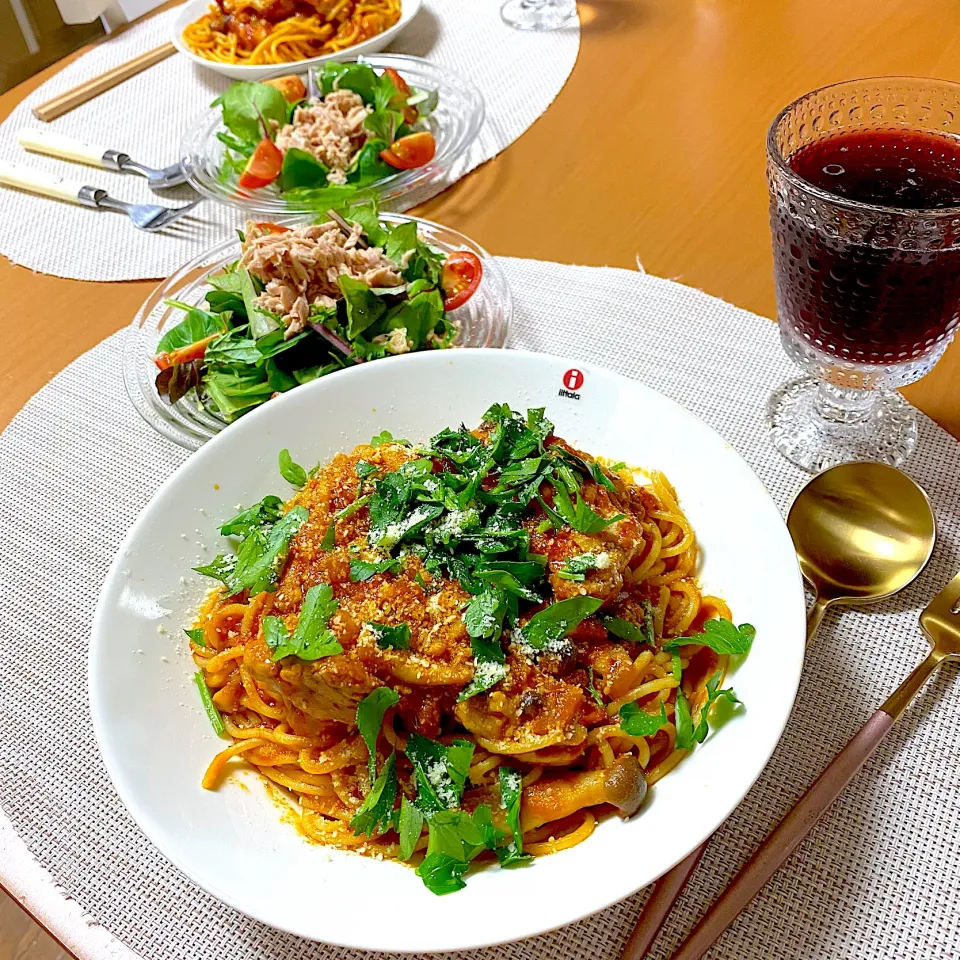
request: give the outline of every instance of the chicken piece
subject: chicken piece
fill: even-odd
[[[609,804],[617,808],[625,818],[637,812],[646,796],[647,784],[637,759],[630,753],[618,758],[611,767],[592,771],[578,771],[555,776],[545,776],[523,789],[521,805],[521,828],[526,832],[549,822],[559,820],[587,807]]]
[[[454,712],[456,719],[476,737],[478,743],[492,752],[506,754],[524,754],[561,744],[572,746],[583,742],[587,732],[577,719],[583,700],[583,692],[579,686],[566,683],[544,673],[524,657],[511,653],[508,657],[508,675],[497,687],[458,704]]]
[[[624,695],[635,686],[638,680],[638,672],[634,665],[634,659],[627,647],[620,643],[602,642],[580,650],[578,654],[579,662],[593,669],[594,687],[609,700],[614,700]]]

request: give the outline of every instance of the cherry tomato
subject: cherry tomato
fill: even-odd
[[[483,270],[481,260],[471,251],[457,251],[450,255],[443,266],[440,285],[444,295],[444,310],[454,310],[465,304],[475,293],[481,281]]]
[[[411,91],[409,86],[399,73],[393,67],[389,67],[384,70],[384,74],[389,77],[401,95],[405,98],[410,96]]]
[[[264,80],[263,82],[274,87],[280,91],[289,103],[295,103],[307,98],[307,90],[302,80],[297,75],[285,75],[285,76]]]
[[[397,95],[392,99],[391,104],[401,110],[406,124],[411,125],[417,121],[419,115],[416,107],[405,103],[412,91],[409,86],[399,73],[393,67],[389,67],[384,70],[384,74],[390,79],[398,91]]]
[[[160,354],[153,359],[159,370],[163,371],[174,365],[186,363],[203,358],[208,343],[218,338],[221,334],[217,333],[187,346],[168,352]]]
[[[283,160],[283,154],[277,146],[268,138],[264,138],[259,143],[247,163],[239,180],[239,187],[246,189],[257,189],[271,184],[278,178],[281,171]]]
[[[433,135],[427,131],[407,135],[393,142],[388,149],[381,151],[380,156],[386,163],[398,169],[404,170],[417,168],[430,162],[436,154],[436,145]]]

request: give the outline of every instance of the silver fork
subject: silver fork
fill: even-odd
[[[192,210],[200,202],[198,198],[183,206],[176,208],[150,204],[133,204],[110,197],[104,190],[83,185],[78,192],[78,200],[83,205],[126,213],[137,228],[150,232],[155,232],[173,224]]]
[[[186,178],[180,164],[176,163],[162,169],[153,168],[132,160],[128,154],[98,145],[92,145],[53,131],[24,128],[18,134],[19,143],[27,150],[71,161],[83,163],[120,173],[136,173],[146,178],[152,189],[164,189],[184,183]]]
[[[178,208],[149,204],[132,204],[110,197],[105,190],[87,185],[77,181],[68,181],[61,177],[26,167],[0,161],[0,183],[26,190],[41,195],[90,207],[119,211],[127,214],[137,228],[150,232],[157,231],[171,225],[186,215],[200,202],[200,198]]]

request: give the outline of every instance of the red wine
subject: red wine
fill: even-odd
[[[892,365],[919,357],[957,326],[960,307],[960,138],[907,130],[840,133],[799,150],[787,159],[788,166],[802,179],[839,198],[901,210],[936,210],[957,207],[957,217],[928,218],[922,225],[916,215],[908,229],[903,216],[838,207],[822,214],[799,216],[775,198],[771,206],[778,305],[781,321],[792,323],[808,342],[832,356],[861,363]]]

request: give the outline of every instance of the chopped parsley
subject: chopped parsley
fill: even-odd
[[[407,650],[410,646],[410,629],[408,624],[404,623],[396,625],[390,625],[369,621],[365,623],[373,634],[379,648],[384,649],[389,648]]]
[[[349,823],[355,834],[372,835],[385,832],[393,827],[394,809],[398,788],[398,781],[396,771],[396,753],[392,751],[381,773],[374,782],[371,789],[360,808]]]
[[[252,530],[271,525],[281,518],[283,514],[283,502],[280,497],[271,495],[244,511],[222,525],[219,531],[223,536],[235,536],[246,537]]]
[[[655,645],[654,617],[652,604],[647,600],[643,600],[644,621],[641,626],[622,618],[611,616],[601,616],[601,623],[612,634],[628,641],[643,644]]]
[[[376,778],[376,745],[381,729],[384,716],[387,710],[399,702],[399,693],[388,687],[379,687],[366,696],[358,705],[356,715],[357,727],[368,749],[368,766],[371,784]]]
[[[522,795],[522,776],[519,770],[501,765],[498,770],[501,799],[501,806],[505,812],[511,839],[506,846],[495,848],[501,866],[513,866],[529,860],[530,854],[523,854],[522,833],[520,822],[520,807]]]
[[[591,665],[588,669],[587,689],[591,696],[598,706],[603,707],[604,703],[600,694],[596,689],[594,683],[594,669]]]
[[[421,810],[428,818],[437,811],[456,809],[460,804],[474,750],[473,744],[463,740],[454,740],[449,747],[412,732],[407,741],[406,754],[414,769],[418,789],[416,803]]]
[[[590,552],[571,557],[566,560],[564,566],[556,573],[561,579],[578,582],[585,581],[587,572],[597,569],[601,569],[604,563],[609,564],[609,558],[604,554],[599,555]]]
[[[692,749],[696,744],[704,741],[709,731],[709,714],[714,705],[720,700],[726,700],[733,708],[742,703],[731,688],[718,689],[723,675],[722,671],[717,671],[707,683],[707,700],[695,721],[692,717],[688,701],[682,692],[678,691],[677,695],[675,720],[677,729],[676,746],[680,749]]]
[[[580,596],[555,603],[534,615],[519,631],[522,645],[532,648],[536,651],[553,648],[580,624],[586,618],[598,610],[603,600],[588,596]]]
[[[401,860],[409,860],[422,833],[424,822],[424,816],[419,807],[410,801],[406,797],[402,797],[400,810],[398,828]]]
[[[336,545],[336,523],[332,519],[327,529],[321,542],[321,549],[326,552],[332,551]]]
[[[400,439],[395,439],[388,430],[383,430],[381,433],[371,438],[370,445],[375,448],[385,444],[397,443],[396,444],[408,445],[408,441]]]
[[[333,515],[333,521],[345,519],[351,516],[367,505],[371,499],[371,494],[358,497],[351,503]]]
[[[383,561],[375,562],[356,560],[350,561],[350,579],[354,582],[362,582],[370,580],[374,575],[385,573],[399,573],[401,569],[400,559],[388,559]]]

